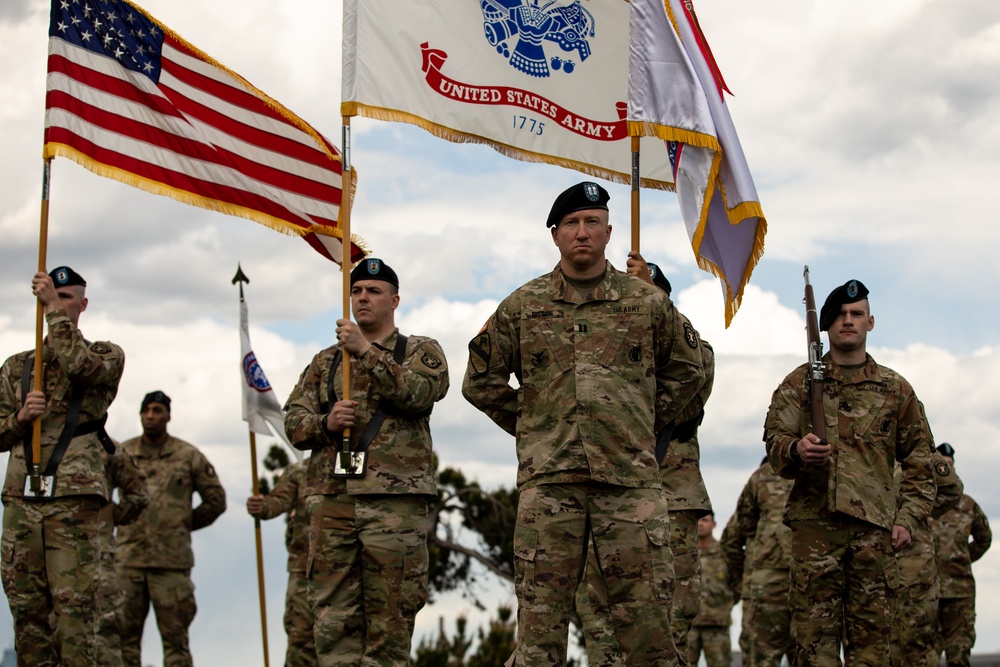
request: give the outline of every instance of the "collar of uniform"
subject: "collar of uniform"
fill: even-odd
[[[146,440],[144,436],[140,436],[139,445],[139,451],[137,455],[143,458],[161,458],[167,456],[172,453],[175,448],[173,436],[168,436],[161,446],[157,446],[153,445]]]
[[[580,303],[592,301],[616,301],[622,298],[623,294],[627,291],[623,276],[609,261],[605,260],[606,264],[604,279],[584,297],[567,282],[559,264],[557,264],[551,274],[550,299],[572,303]]]
[[[866,361],[864,365],[858,368],[845,368],[832,361],[831,355],[828,351],[823,358],[827,371],[826,379],[844,384],[854,384],[865,381],[877,382],[881,383],[883,379],[881,369],[870,354],[866,354]]]
[[[393,330],[393,332],[382,338],[371,342],[371,344],[384,351],[394,352],[396,341],[399,334],[399,330],[398,327]]]

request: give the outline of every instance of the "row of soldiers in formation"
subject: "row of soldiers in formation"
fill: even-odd
[[[512,292],[470,341],[462,395],[516,440],[518,503],[513,542],[518,641],[507,664],[528,667],[566,665],[569,623],[583,609],[591,664],[678,666],[688,662],[688,630],[700,607],[701,572],[696,525],[709,503],[699,468],[697,433],[714,378],[714,353],[670,300],[663,273],[631,252],[624,273],[614,268],[604,254],[611,235],[607,190],[585,181],[558,195],[545,221],[560,257],[554,269]],[[437,340],[402,335],[395,325],[400,279],[386,263],[369,257],[350,272],[352,319],[337,320],[337,343],[313,356],[285,404],[285,430],[294,447],[312,451],[301,482],[308,542],[304,576],[288,593],[311,614],[311,635],[318,665],[407,665],[416,613],[426,603],[428,590],[428,501],[436,494],[429,416],[449,388],[448,364]],[[831,291],[820,313],[820,329],[827,332],[831,351],[823,357],[822,422],[811,423],[807,367],[795,368],[774,392],[764,425],[769,468],[791,484],[781,515],[789,533],[787,592],[795,665],[829,667],[840,663],[888,667],[899,567],[896,557],[927,542],[925,530],[936,497],[933,438],[922,406],[906,379],[868,356],[865,342],[874,325],[864,284],[854,279]],[[87,305],[82,278],[66,267],[33,276],[32,289],[48,321],[41,390],[32,389],[30,352],[11,357],[0,370],[0,451],[12,451],[4,489],[3,582],[14,618],[19,665],[105,665],[98,633],[103,581],[143,591],[161,617],[150,573],[111,577],[107,558],[114,511],[105,466],[106,455],[116,450],[102,428],[123,369],[124,353],[111,342],[86,342],[76,325]],[[190,508],[190,494],[146,470],[148,488],[164,485],[150,505],[183,507],[190,519],[180,527],[152,524],[148,545],[162,545],[215,518]],[[35,419],[41,420],[41,455],[35,464],[29,433]],[[260,497],[248,499],[248,511],[261,516],[272,511]],[[164,645],[166,666],[192,664]],[[125,451],[161,458],[163,450],[125,445]],[[149,570],[178,569],[187,577],[184,557],[170,557],[171,564]],[[167,401],[163,394],[147,396],[143,411]],[[349,377],[350,394],[337,394],[342,376]],[[186,595],[184,580],[176,579],[169,591]],[[118,574],[129,571],[116,552]],[[111,616],[108,624],[135,622]]]

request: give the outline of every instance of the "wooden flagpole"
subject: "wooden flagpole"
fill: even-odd
[[[255,539],[257,570],[263,647],[264,661],[264,667],[269,667],[269,655],[266,612],[265,587],[263,565],[262,543],[260,521],[260,517],[254,517]],[[259,495],[259,483],[257,467],[257,461],[255,433],[248,428],[249,435],[252,476],[252,495]]]
[[[42,199],[41,204],[38,259],[37,272],[46,272],[48,225],[49,213],[49,188],[52,157],[43,160]],[[36,301],[36,325],[33,391],[42,391],[43,385],[43,336],[44,310],[40,301]],[[42,415],[38,415],[33,422],[32,447],[32,464],[30,472],[30,489],[37,494],[41,489],[41,476],[39,471],[41,455],[41,431]]]
[[[342,246],[342,283],[343,319],[351,319],[350,283],[351,259],[351,211],[352,205],[351,188],[350,125],[351,117],[346,115],[342,117],[342,196],[338,219],[338,226],[341,232]],[[350,354],[342,354],[343,380],[342,385],[342,400],[350,400]],[[344,469],[350,468],[350,428],[345,428],[342,433],[341,464]]]
[[[266,602],[261,531],[260,518],[255,516],[254,521],[257,574],[264,660],[264,667],[269,667],[269,654],[266,612]],[[259,495],[259,483],[255,434],[248,424],[252,480],[252,495]],[[238,271],[231,282],[239,285],[239,291],[241,307],[244,301],[243,283],[250,283],[249,279],[242,271],[241,266],[238,265]]]

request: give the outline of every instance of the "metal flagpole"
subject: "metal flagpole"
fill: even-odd
[[[640,136],[631,136],[631,250],[638,253],[640,249]]]
[[[37,272],[46,272],[48,224],[49,212],[49,188],[52,157],[43,160],[42,199],[41,204],[38,261]],[[43,385],[43,334],[44,310],[41,301],[36,301],[36,327],[34,369],[34,391],[42,391]],[[42,415],[38,415],[33,422],[32,447],[32,458],[30,472],[30,490],[37,495],[41,490],[41,476],[39,471],[41,455],[41,431]]]
[[[269,655],[266,612],[266,603],[261,532],[260,518],[255,516],[254,521],[255,541],[258,585],[264,660],[264,667],[269,667]],[[259,483],[255,434],[248,424],[252,479],[252,495],[257,496],[259,492]],[[239,284],[239,289],[241,308],[244,301],[243,283],[249,283],[249,279],[238,264],[238,270],[232,282]]]

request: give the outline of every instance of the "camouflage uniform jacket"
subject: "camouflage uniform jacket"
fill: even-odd
[[[285,430],[293,445],[300,449],[313,449],[307,476],[307,494],[408,494],[435,495],[436,489],[429,419],[433,405],[445,396],[449,387],[448,369],[443,350],[435,339],[409,335],[403,365],[395,363],[393,355],[399,329],[375,342],[366,354],[351,361],[350,398],[358,402],[355,414],[355,425],[350,432],[352,450],[357,448],[358,440],[383,401],[389,405],[386,418],[369,446],[367,468],[363,478],[333,477],[334,464],[341,446],[341,434],[326,431],[325,421],[336,399],[328,395],[329,375],[334,372],[336,394],[341,394],[341,363],[333,368],[336,345],[319,352],[303,372],[286,404]]]
[[[293,463],[287,468],[276,483],[274,489],[264,497],[264,508],[260,519],[267,520],[288,513],[285,542],[288,553],[287,572],[306,572],[307,568],[309,545],[309,517],[305,510],[307,461]]]
[[[191,544],[191,531],[206,527],[215,521],[226,509],[225,493],[213,467],[202,453],[191,444],[170,435],[160,448],[149,444],[140,436],[124,442],[123,446],[136,460],[141,470],[146,474],[150,504],[134,524],[119,527],[117,560],[121,566],[136,568],[189,569],[195,564]],[[197,508],[193,508],[192,497],[196,491],[203,501]]]
[[[711,501],[700,468],[700,449],[697,431],[704,415],[704,407],[712,391],[714,378],[714,351],[707,341],[701,340],[699,345],[706,378],[697,394],[681,411],[675,420],[678,426],[673,431],[674,437],[669,444],[666,454],[660,463],[663,492],[670,511],[695,510],[695,515],[700,518],[712,511]],[[679,317],[688,322],[687,318],[678,312]]]
[[[785,504],[793,485],[792,480],[782,478],[775,473],[769,462],[765,462],[751,475],[738,499],[735,513],[723,532],[720,545],[735,585],[742,578],[742,595],[743,599],[773,598],[787,593],[789,586],[789,572],[791,557],[791,531],[783,522]]]
[[[931,524],[937,549],[937,561],[941,584],[941,598],[969,598],[975,596],[975,583],[971,565],[985,554],[992,542],[992,532],[987,518],[977,503],[967,495],[963,495],[958,505],[936,520],[932,520]]]
[[[778,474],[796,481],[786,504],[785,520],[828,518],[839,512],[886,529],[897,523],[912,533],[915,526],[930,513],[935,493],[930,457],[933,440],[919,401],[909,383],[895,371],[878,365],[869,354],[866,363],[858,367],[840,367],[827,354],[823,358],[826,370],[823,398],[826,421],[826,439],[832,447],[829,463],[822,466],[802,466],[791,459],[791,448],[810,428],[806,364],[802,365],[786,377],[774,393],[765,425],[765,439],[770,462]],[[895,461],[902,463],[904,474],[899,493],[901,500],[898,511],[893,481]]]
[[[608,262],[603,281],[586,294],[580,294],[567,282],[558,266],[550,273],[528,282],[502,301],[481,332],[470,343],[469,362],[463,386],[464,397],[515,438],[519,465],[517,484],[521,488],[538,484],[596,481],[634,488],[661,488],[659,469],[654,453],[656,432],[672,421],[705,383],[697,332],[680,318],[665,292],[617,270]],[[520,384],[517,389],[509,384],[512,373]]]
[[[114,525],[121,526],[134,523],[142,512],[149,504],[149,498],[146,486],[146,475],[138,466],[133,456],[120,445],[112,455],[104,454],[106,476],[108,481],[109,489],[118,489],[118,502],[111,504]]]
[[[78,421],[81,425],[104,416],[116,395],[124,364],[124,354],[121,348],[110,342],[88,342],[60,308],[46,315],[48,326],[47,344],[43,346],[43,390],[47,403],[46,410],[41,419],[41,460],[39,472],[44,470],[63,429],[74,383],[82,384],[85,388]],[[2,496],[22,496],[27,473],[23,440],[31,434],[32,425],[23,426],[17,422],[16,415],[23,404],[22,375],[25,362],[34,352],[26,351],[8,358],[0,370],[0,451],[11,451]],[[110,500],[102,456],[104,451],[95,432],[72,439],[56,472],[55,497],[94,494]],[[31,391],[34,386],[32,369]]]
[[[706,547],[699,546],[699,551],[702,570],[701,574],[700,603],[699,611],[692,623],[692,627],[727,626],[731,625],[731,610],[736,600],[735,592],[730,583],[730,575],[718,541],[712,537],[711,543]]]

